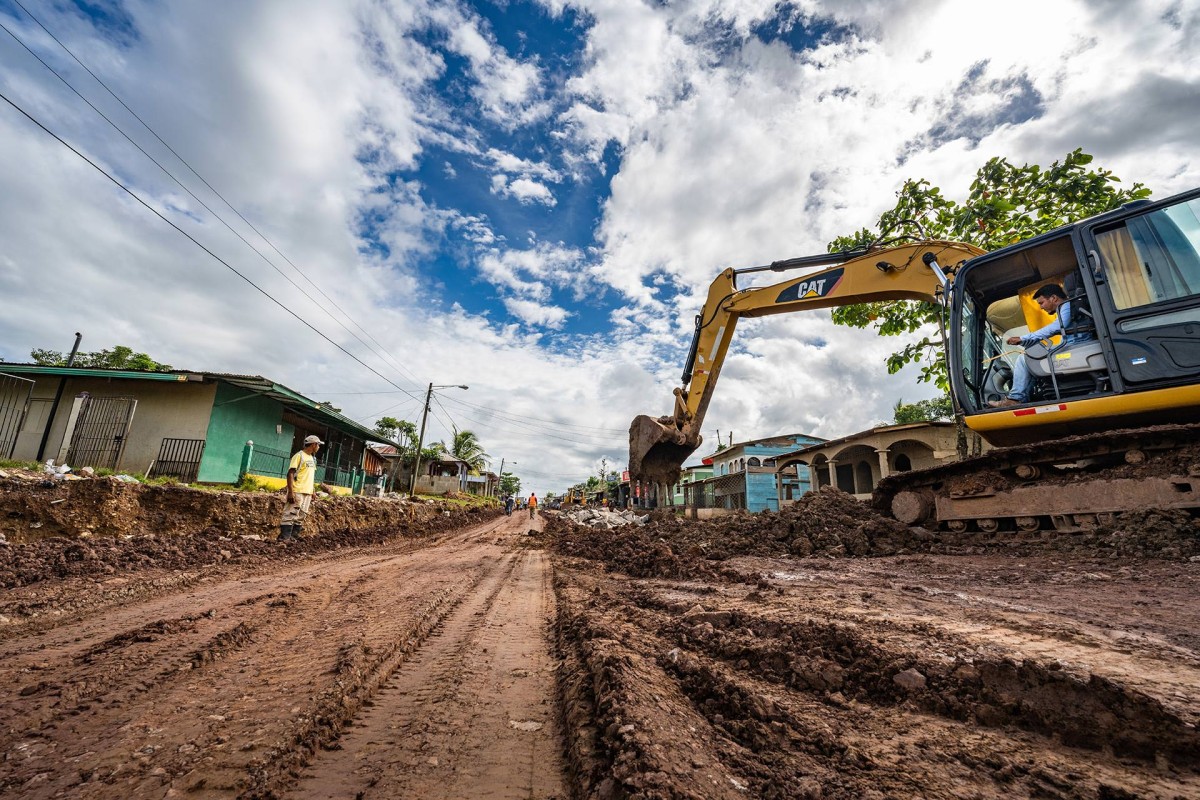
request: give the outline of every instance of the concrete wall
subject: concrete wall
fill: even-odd
[[[416,493],[428,495],[442,495],[460,491],[459,477],[441,477],[419,476],[416,483]]]
[[[58,459],[72,408],[81,392],[87,392],[94,397],[133,397],[138,401],[121,459],[117,466],[119,471],[144,472],[158,456],[163,438],[205,439],[216,386],[197,382],[118,379],[98,377],[68,377],[43,458]],[[60,380],[59,376],[36,376],[30,411],[18,439],[13,458],[20,460],[34,460],[48,419],[50,407]],[[84,464],[70,464],[74,467],[88,466]]]

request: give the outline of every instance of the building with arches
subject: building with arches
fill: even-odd
[[[824,486],[834,486],[861,499],[869,499],[879,481],[893,473],[927,468],[958,460],[956,423],[945,421],[933,421],[876,427],[837,439],[812,445],[780,455],[775,460],[779,508],[794,503],[804,493],[790,488],[798,485],[794,477],[800,473],[809,477],[812,491]],[[981,451],[990,448],[980,440]]]

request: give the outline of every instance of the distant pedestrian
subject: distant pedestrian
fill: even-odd
[[[535,516],[537,508],[537,501],[536,494],[531,492],[528,502],[529,513],[530,519],[533,519]]]
[[[315,456],[323,442],[315,435],[310,435],[305,438],[303,448],[292,456],[287,474],[287,497],[281,521],[279,540],[285,541],[301,538],[303,523],[309,514],[315,486],[316,461]]]

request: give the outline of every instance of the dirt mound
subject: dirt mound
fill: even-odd
[[[272,498],[180,490],[149,490],[149,502],[140,504],[141,515],[135,515],[125,523],[134,528],[169,531],[120,536],[45,537],[25,543],[0,546],[0,587],[12,588],[57,578],[124,575],[144,569],[191,569],[214,563],[323,552],[340,548],[378,545],[401,536],[418,537],[480,521],[497,513],[480,508],[419,506],[397,513],[396,504],[381,502],[369,503],[359,498],[329,498],[322,502],[320,533],[284,544],[257,534],[235,535],[213,523],[213,514],[188,513],[188,499],[203,499],[205,511],[213,511],[208,502],[220,497],[233,506],[259,504],[256,514],[265,515],[273,505]],[[161,507],[162,516],[145,515],[146,507]],[[128,499],[139,487],[126,487],[120,494]],[[171,505],[164,493],[174,493],[181,502]]]
[[[699,521],[682,519],[666,511],[655,511],[647,525],[599,531],[559,517],[548,527],[556,553],[604,562],[607,568],[637,577],[700,578],[725,573],[711,563],[744,556],[770,557],[873,557],[923,553],[947,555],[979,555],[993,552],[1019,556],[1059,552],[1104,556],[1188,559],[1200,555],[1200,526],[1185,510],[1141,510],[1122,513],[1111,523],[1083,533],[1061,533],[1001,531],[995,533],[934,531],[899,523],[834,487],[823,487],[779,512],[745,513]]]
[[[191,533],[212,528],[227,536],[249,535],[276,536],[285,498],[283,493],[204,490],[181,486],[157,486],[123,482],[112,477],[70,481],[49,481],[37,476],[7,474],[0,478],[0,533],[13,543],[51,537],[108,536]],[[439,514],[443,505],[402,500],[318,495],[304,530],[310,534],[402,526],[436,507]],[[445,503],[445,508],[454,508],[458,505]]]
[[[556,537],[554,548],[560,554],[602,561],[610,568],[638,577],[702,577],[724,572],[708,563],[743,556],[853,556],[886,555],[917,547],[928,534],[886,518],[844,492],[828,486],[806,496],[780,513],[741,514],[704,521],[683,520],[667,512],[656,512],[645,526],[628,526],[608,531],[597,531],[560,518],[549,526]]]

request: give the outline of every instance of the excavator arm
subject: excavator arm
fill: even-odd
[[[936,301],[943,295],[950,274],[962,262],[985,252],[971,245],[945,241],[924,241],[887,248],[850,251],[787,260],[760,267],[724,270],[711,284],[705,305],[700,312],[682,378],[683,385],[675,390],[674,412],[664,417],[636,416],[630,428],[629,470],[633,479],[668,485],[677,482],[682,464],[701,443],[700,429],[739,319],[869,302],[906,299]],[[737,275],[760,271],[782,271],[816,266],[828,268],[767,286],[737,290]]]

